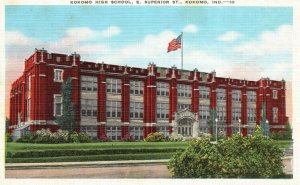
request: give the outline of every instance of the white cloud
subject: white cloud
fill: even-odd
[[[102,31],[101,34],[103,37],[110,37],[118,35],[121,33],[121,29],[120,28],[115,26],[110,26],[112,27],[109,27],[105,30]]]
[[[189,24],[187,25],[183,28],[183,32],[190,33],[197,33],[198,32],[198,28],[194,25],[193,24]]]
[[[239,33],[234,31],[230,31],[228,32],[227,32],[217,38],[217,40],[227,42],[231,42],[236,40],[240,37],[243,36]]]
[[[283,53],[291,53],[292,51],[292,43],[293,33],[292,26],[290,25],[280,25],[277,30],[273,31],[263,31],[257,40],[244,43],[238,46],[233,48],[233,51],[244,54],[252,55],[256,55],[258,56],[263,55]]]
[[[39,43],[40,42],[36,39],[25,36],[23,33],[16,31],[8,31],[5,33],[6,45],[30,45],[30,44],[34,45]]]

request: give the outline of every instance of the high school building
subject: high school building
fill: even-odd
[[[37,50],[26,60],[23,74],[12,84],[10,95],[10,116],[11,124],[9,128],[11,133],[14,129],[26,129],[30,131],[46,128],[56,131],[58,127],[54,118],[62,115],[62,103],[61,90],[62,82],[68,78],[72,78],[73,88],[73,101],[75,109],[76,129],[90,134],[93,138],[101,139],[122,140],[131,136],[136,140],[141,140],[152,132],[160,132],[166,135],[174,132],[187,136],[197,136],[199,132],[210,132],[210,126],[207,121],[211,119],[211,110],[216,112],[218,129],[229,136],[240,130],[244,135],[252,133],[256,125],[261,123],[263,101],[266,105],[266,117],[272,131],[284,129],[287,123],[285,99],[285,80],[279,81],[262,78],[257,81],[249,81],[242,79],[236,79],[217,77],[214,71],[210,73],[201,72],[196,69],[192,71],[178,69],[174,66],[170,68],[159,67],[152,63],[145,68],[140,68],[82,61],[79,55],[75,53],[70,55],[50,53],[43,49]]]

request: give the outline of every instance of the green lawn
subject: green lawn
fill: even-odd
[[[182,151],[188,146],[188,142],[108,142],[86,143],[51,144],[43,144],[21,143],[10,142],[6,144],[6,162],[10,163],[19,162],[52,162],[75,161],[88,161],[129,160],[162,159],[169,159],[177,151]],[[286,140],[275,141],[280,148],[292,148],[292,141]]]

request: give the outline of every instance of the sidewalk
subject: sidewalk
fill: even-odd
[[[129,165],[148,164],[164,164],[168,162],[170,160],[168,159],[161,159],[157,160],[130,160],[110,161],[95,161],[75,162],[64,162],[36,163],[6,163],[5,165],[6,169],[21,168],[27,168],[46,167],[54,167],[81,166],[94,166],[92,165],[99,166],[103,166],[122,165],[126,165],[131,164]]]

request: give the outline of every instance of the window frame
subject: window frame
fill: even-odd
[[[54,69],[54,77],[53,78],[54,82],[63,82],[63,76],[64,70],[62,69]],[[57,75],[56,75],[59,70],[60,74],[60,79],[55,79],[59,76]]]

